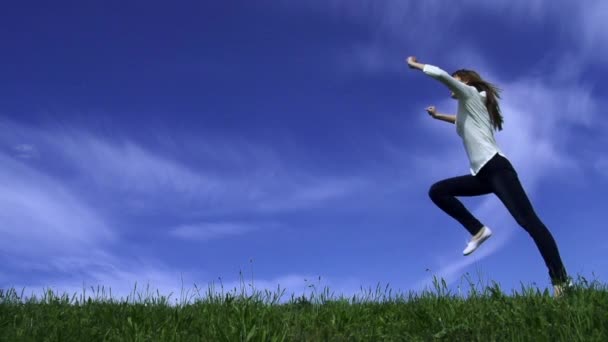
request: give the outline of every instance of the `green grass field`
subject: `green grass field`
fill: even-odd
[[[597,281],[587,282],[583,277],[566,296],[556,299],[549,292],[529,287],[507,294],[503,293],[497,284],[482,287],[471,284],[466,295],[451,293],[444,282],[436,279],[433,287],[418,294],[393,294],[388,287],[367,290],[348,298],[335,296],[326,288],[318,292],[314,287],[307,296],[283,298],[285,291],[279,288],[275,291],[246,291],[246,286],[226,292],[211,286],[202,293],[196,288],[197,298],[188,302],[172,302],[170,297],[133,295],[119,301],[108,297],[103,289],[94,292],[95,296],[85,295],[58,295],[49,290],[42,298],[29,297],[25,300],[22,294],[13,289],[0,291],[0,341],[294,341],[608,341],[608,292],[606,287]]]

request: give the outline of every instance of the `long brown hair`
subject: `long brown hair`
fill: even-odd
[[[503,119],[500,108],[499,102],[501,89],[498,88],[494,85],[482,79],[478,73],[472,70],[464,69],[460,69],[451,74],[454,77],[458,76],[461,80],[469,85],[474,86],[479,91],[486,91],[486,106],[494,129],[499,131],[502,130]]]

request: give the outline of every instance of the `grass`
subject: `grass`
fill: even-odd
[[[590,282],[581,277],[565,297],[554,299],[548,291],[525,286],[507,296],[496,283],[482,288],[471,283],[466,295],[451,293],[443,280],[435,279],[434,287],[419,293],[393,294],[389,287],[370,289],[352,297],[336,297],[326,288],[319,293],[315,287],[309,295],[284,299],[285,291],[278,288],[276,292],[251,290],[249,294],[244,286],[229,292],[217,291],[212,284],[202,296],[197,286],[198,297],[195,301],[185,300],[173,305],[168,296],[131,296],[119,301],[107,296],[104,289],[97,289],[95,299],[83,294],[79,296],[58,295],[48,290],[41,298],[31,297],[26,299],[13,289],[0,290],[0,341],[297,341],[573,341],[608,341],[608,289],[598,281]]]

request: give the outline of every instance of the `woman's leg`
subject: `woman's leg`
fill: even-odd
[[[509,167],[494,171],[488,178],[494,192],[503,203],[520,226],[524,228],[532,238],[541,254],[548,269],[553,284],[559,284],[567,281],[567,274],[561,259],[555,240],[547,228],[538,217],[523,188],[516,172],[509,164]]]
[[[484,225],[479,220],[472,215],[455,196],[477,196],[491,193],[492,189],[487,184],[483,183],[478,179],[471,175],[465,175],[442,180],[432,185],[429,191],[429,196],[436,205],[450,216],[455,219],[467,229],[471,235],[476,235]]]

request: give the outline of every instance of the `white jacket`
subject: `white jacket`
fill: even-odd
[[[458,100],[458,110],[456,118],[456,129],[458,134],[463,140],[464,146],[470,162],[470,171],[472,175],[476,175],[480,170],[496,153],[505,156],[497,145],[494,136],[494,132],[489,113],[485,105],[486,97],[485,91],[480,92],[475,88],[457,80],[443,70],[435,66],[426,64],[423,70],[424,73],[438,80],[444,84],[455,93]]]

